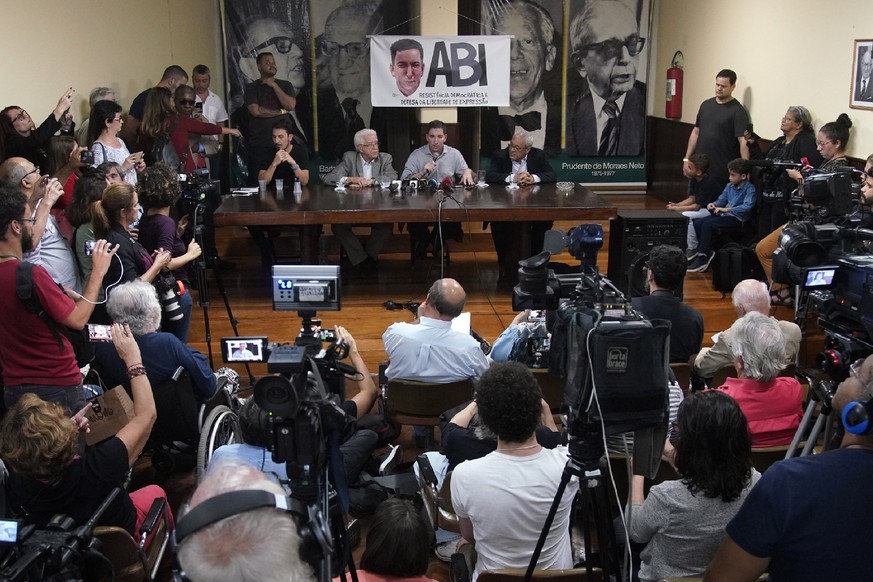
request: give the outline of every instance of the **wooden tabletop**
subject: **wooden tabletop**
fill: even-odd
[[[449,198],[441,193],[392,193],[386,189],[374,188],[338,191],[329,186],[319,185],[304,187],[297,197],[288,189],[278,196],[272,191],[244,196],[228,195],[215,213],[215,224],[220,225],[275,225],[346,224],[386,222],[435,222],[439,212],[444,220],[463,221],[572,220],[606,220],[616,215],[616,206],[601,199],[586,188],[577,184],[573,190],[558,190],[554,184],[546,184],[512,190],[496,185],[480,188],[453,190]]]

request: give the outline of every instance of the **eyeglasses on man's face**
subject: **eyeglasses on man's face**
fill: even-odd
[[[605,61],[619,58],[622,54],[622,49],[626,48],[630,56],[636,56],[640,54],[645,44],[645,39],[636,35],[632,35],[624,39],[612,38],[596,43],[589,44],[579,48],[573,53],[572,57],[575,62],[582,61],[590,50],[595,52],[601,59]]]
[[[322,52],[325,56],[332,57],[338,55],[341,50],[344,50],[349,57],[354,58],[360,58],[368,54],[369,50],[369,44],[366,42],[355,42],[342,45],[329,41],[321,41],[321,48]]]
[[[28,222],[32,224],[36,222],[36,219],[34,218],[22,217],[17,219],[20,222]]]
[[[278,53],[287,54],[294,45],[294,41],[290,38],[285,36],[275,36],[261,43],[252,49],[251,53],[256,56],[261,50],[274,45]]]
[[[34,166],[34,168],[30,171],[25,174],[22,178],[22,180],[33,174],[37,174],[38,175],[40,171],[40,167],[38,166]]]

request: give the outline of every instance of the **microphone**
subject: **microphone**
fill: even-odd
[[[430,192],[434,192],[438,190],[439,186],[437,182],[434,178],[430,178],[427,182],[427,187]]]
[[[749,165],[753,167],[759,167],[767,169],[772,168],[791,168],[798,169],[802,168],[804,164],[801,162],[795,162],[788,160],[781,160],[761,159],[759,160],[749,160]]]
[[[445,177],[440,184],[439,188],[447,192],[451,192],[453,189],[453,183],[450,177]]]

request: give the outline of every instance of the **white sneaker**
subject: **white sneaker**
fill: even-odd
[[[390,474],[393,469],[402,461],[402,448],[398,445],[389,445],[390,450],[379,466],[379,472],[380,476],[384,476]]]
[[[444,562],[449,563],[451,562],[451,557],[457,550],[458,539],[454,539],[448,541],[436,544],[434,548],[434,553],[437,558]]]

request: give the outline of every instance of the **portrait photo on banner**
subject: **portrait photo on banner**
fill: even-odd
[[[481,33],[487,35],[510,35],[509,102],[505,107],[490,103],[481,113],[481,156],[490,158],[495,151],[506,148],[516,128],[520,127],[532,135],[534,147],[545,150],[547,154],[557,154],[561,147],[563,52],[563,0],[542,0],[537,2],[529,0],[481,0]]]
[[[646,77],[649,43],[649,0],[570,0],[568,38],[566,154],[570,157],[636,157],[643,156],[645,141],[646,95]]]
[[[873,63],[873,39],[854,40],[852,79],[850,93],[850,108],[873,110]]]
[[[504,105],[509,103],[510,80],[507,74],[509,70],[509,51],[508,36],[401,36],[379,35],[371,38],[370,68],[373,102],[375,106],[398,107],[482,107],[487,104]]]

